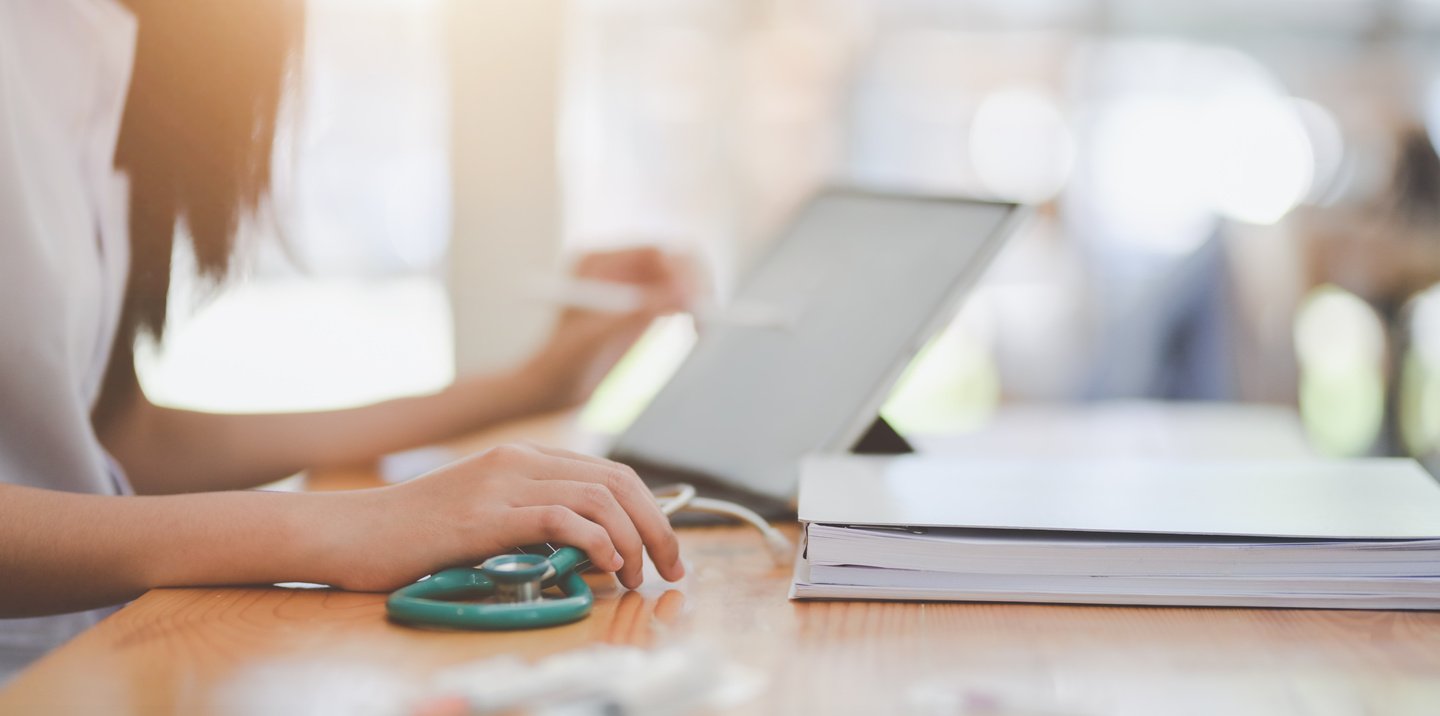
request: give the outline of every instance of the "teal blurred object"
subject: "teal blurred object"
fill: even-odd
[[[588,615],[593,605],[593,592],[579,574],[589,563],[581,551],[573,547],[551,548],[546,544],[542,549],[552,549],[548,556],[531,551],[496,556],[487,560],[477,569],[468,567],[447,569],[395,592],[387,599],[387,614],[395,621],[412,625],[471,630],[514,630],[555,626],[576,621]],[[543,590],[556,587],[565,596],[556,598],[543,597]]]

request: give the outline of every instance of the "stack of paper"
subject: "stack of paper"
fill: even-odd
[[[839,456],[812,459],[802,468],[800,510],[806,540],[796,566],[792,598],[892,599],[1385,609],[1440,609],[1440,485],[1411,460],[1342,461],[1029,463],[960,461],[922,457],[886,458]]]

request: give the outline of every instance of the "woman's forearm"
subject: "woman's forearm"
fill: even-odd
[[[505,420],[581,405],[656,317],[686,309],[696,292],[698,272],[689,258],[668,254],[650,246],[589,255],[578,262],[574,274],[585,279],[626,283],[641,288],[645,297],[643,309],[626,315],[573,309],[562,312],[547,342],[520,369],[502,375],[463,379],[435,395],[395,400],[354,409],[282,415],[223,415],[160,409],[146,403],[137,385],[126,386],[131,406],[104,411],[98,427],[104,444],[125,468],[138,492],[156,494],[245,488],[270,482],[306,468],[357,463],[391,452],[452,438]]]
[[[77,494],[0,483],[0,618],[62,613],[119,603],[155,587],[262,584],[293,581],[321,583],[347,589],[386,592],[444,567],[479,564],[485,558],[529,543],[563,543],[585,550],[595,568],[617,572],[623,584],[633,588],[642,582],[643,549],[668,580],[683,577],[678,541],[664,514],[633,470],[608,461],[549,448],[504,446],[450,464],[420,479],[389,487],[328,493],[230,492],[144,497]]]
[[[102,435],[107,447],[125,467],[138,493],[155,494],[242,489],[277,480],[303,469],[350,464],[366,461],[387,453],[445,440],[501,422],[554,408],[539,374],[523,369],[510,374],[463,379],[444,390],[430,395],[402,398],[361,407],[320,412],[234,415],[167,409],[147,404],[143,399],[123,418],[106,427]]]
[[[157,586],[186,586],[208,584],[267,584],[284,581],[313,581],[323,577],[329,547],[321,519],[328,512],[324,494],[245,492],[156,497],[121,497],[77,494],[0,484],[0,615],[5,618],[68,612],[121,603]]]

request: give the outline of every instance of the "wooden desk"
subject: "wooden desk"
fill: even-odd
[[[1440,715],[1440,613],[1078,607],[980,604],[798,603],[787,602],[788,570],[773,567],[755,534],[739,527],[683,530],[681,535],[691,575],[673,589],[653,582],[634,594],[600,583],[594,615],[571,626],[523,633],[456,633],[421,631],[393,625],[384,619],[383,596],[308,589],[170,589],[154,590],[27,670],[0,694],[0,714],[192,714],[216,712],[258,673],[285,674],[295,686],[295,704],[328,688],[349,693],[365,688],[367,674],[410,680],[447,665],[509,653],[534,658],[597,642],[643,646],[697,640],[768,677],[767,690],[740,710],[751,713],[960,713],[954,710],[926,709],[960,693],[1020,694],[1061,714],[1408,714]],[[316,475],[316,489],[374,484],[373,470]]]

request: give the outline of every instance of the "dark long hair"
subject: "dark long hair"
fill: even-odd
[[[291,80],[303,35],[303,0],[124,0],[138,20],[136,57],[115,158],[116,167],[128,174],[131,188],[130,219],[131,266],[117,339],[100,411],[130,397],[134,385],[133,347],[136,337],[145,331],[159,339],[164,330],[173,250],[178,235],[192,244],[200,272],[215,278],[226,275],[240,225],[267,207],[277,116]]]

